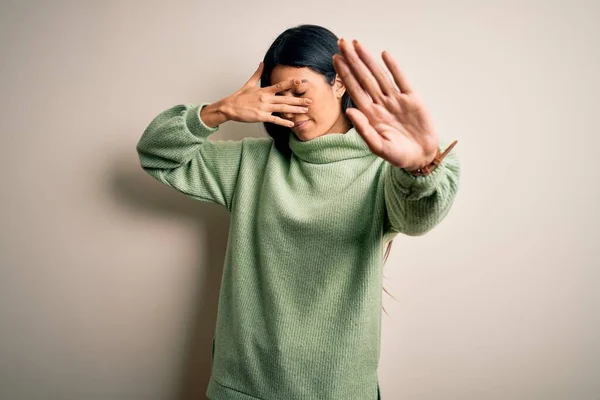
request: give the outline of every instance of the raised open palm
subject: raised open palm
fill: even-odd
[[[385,72],[363,46],[355,40],[351,45],[342,38],[338,42],[341,53],[333,56],[334,66],[357,108],[348,108],[346,113],[373,153],[381,157],[396,166],[411,171],[427,165],[433,161],[438,151],[439,139],[428,111],[423,103],[410,86],[406,78],[391,55],[386,50],[382,54],[382,58],[390,71],[397,86],[389,79]]]

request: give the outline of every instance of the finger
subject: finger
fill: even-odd
[[[377,155],[381,155],[383,150],[383,139],[371,125],[367,117],[357,108],[347,108],[346,113],[353,124],[356,130],[362,137],[372,152]]]
[[[342,55],[336,54],[333,57],[333,62],[335,70],[340,76],[351,98],[358,108],[365,109],[373,103],[371,99],[353,75],[347,63]]]
[[[313,103],[313,99],[306,97],[284,96],[276,95],[269,98],[268,102],[274,104],[278,104],[301,105],[308,105]]]
[[[389,96],[396,92],[396,89],[393,85],[391,80],[387,75],[385,71],[376,61],[371,55],[365,47],[356,40],[355,47],[356,51],[358,55],[364,63],[374,77],[378,84],[380,89],[385,95]]]
[[[382,51],[382,57],[387,67],[391,72],[395,82],[399,89],[401,93],[409,94],[413,92],[413,90],[407,80],[406,77],[394,59],[388,51]]]
[[[291,128],[294,126],[294,122],[279,117],[275,115],[268,114],[265,118],[264,122],[267,122],[278,125],[286,127]]]
[[[283,104],[269,104],[271,105],[267,105],[266,109],[271,112],[284,113],[300,113],[302,114],[308,112],[308,108],[306,107],[300,107]]]
[[[259,66],[255,72],[251,77],[244,85],[245,86],[253,86],[253,87],[257,85],[261,75],[264,67],[264,63],[260,61]]]
[[[378,83],[371,72],[358,55],[352,43],[348,43],[342,38],[339,45],[341,52],[349,67],[352,73],[364,89],[377,104],[382,104],[383,93]]]
[[[298,79],[289,79],[267,87],[268,88],[263,88],[267,91],[273,94],[299,86],[302,82]]]

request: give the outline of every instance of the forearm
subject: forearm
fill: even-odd
[[[424,234],[432,229],[441,222],[448,213],[453,203],[457,193],[460,175],[460,164],[457,156],[453,150],[431,174],[418,177],[413,176],[406,171],[397,167],[389,165],[385,176],[385,188],[386,214],[390,226],[396,231],[415,236]]]
[[[163,111],[151,121],[138,142],[137,149],[141,166],[146,172],[160,181],[196,199],[221,204],[229,209],[235,188],[242,154],[242,141],[227,140],[215,141],[208,140],[208,137],[219,129],[218,125],[209,128],[201,117],[203,110],[211,106],[207,101],[198,105],[180,104]]]
[[[206,140],[209,135],[218,130],[218,128],[203,127],[198,117],[199,113],[197,106],[180,104],[158,114],[151,122],[145,130],[137,144],[137,149],[142,167],[154,169],[168,169],[175,168],[189,161],[197,150]]]

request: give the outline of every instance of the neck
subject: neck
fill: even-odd
[[[352,127],[352,125],[349,120],[347,116],[342,112],[339,117],[336,121],[332,126],[325,134],[334,133],[345,133],[349,131]]]

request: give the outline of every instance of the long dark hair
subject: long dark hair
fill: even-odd
[[[287,29],[276,38],[266,53],[263,60],[264,65],[259,85],[264,88],[272,85],[270,78],[273,69],[278,65],[297,67],[307,67],[324,76],[327,84],[334,85],[336,74],[332,58],[339,50],[337,42],[339,38],[331,31],[321,26],[309,24],[304,24]],[[275,147],[288,158],[292,155],[288,142],[290,128],[267,122],[263,122],[267,134],[273,138]],[[346,90],[341,100],[342,111],[344,115],[347,108],[356,107]],[[387,260],[393,240],[390,240],[387,245],[384,256],[384,265]],[[387,294],[393,297],[384,287],[383,289]],[[352,121],[348,119],[349,124],[353,126]],[[384,312],[388,313],[383,306]]]

